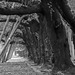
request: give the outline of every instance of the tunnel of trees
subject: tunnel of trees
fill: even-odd
[[[68,39],[66,36],[65,27],[64,27],[62,22],[61,20],[60,13],[64,19],[70,24],[71,29],[72,29],[74,33],[75,31],[75,25],[74,27],[75,23],[75,19],[74,16],[73,16],[70,8],[67,3],[67,0],[41,0],[41,3],[35,6],[26,7],[22,6],[18,8],[12,8],[12,9],[4,7],[5,8],[0,7],[0,14],[3,15],[19,15],[21,16],[27,14],[37,13],[39,17],[39,22],[33,19],[30,23],[29,21],[29,25],[27,26],[23,24],[18,28],[21,29],[23,33],[22,37],[25,42],[25,44],[27,48],[29,53],[28,56],[30,60],[32,60],[38,65],[43,63],[45,65],[49,67],[49,65],[53,65],[51,66],[59,70],[66,70],[71,67],[75,67],[74,66],[70,58],[71,57],[69,48]],[[22,2],[19,0],[8,0],[6,1],[17,2]],[[5,21],[4,19],[3,21]],[[11,19],[10,21],[12,21]],[[13,21],[15,21],[14,19]],[[20,35],[19,37],[21,37]]]

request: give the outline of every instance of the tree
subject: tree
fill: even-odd
[[[38,13],[39,13],[44,17],[40,19],[40,24],[36,23],[36,21],[31,21],[30,29],[27,27],[25,27],[26,33],[23,32],[24,36],[23,36],[27,46],[29,52],[29,56],[31,60],[33,60],[36,64],[38,61],[38,64],[44,63],[42,64],[47,65],[45,64],[50,65],[54,65],[54,68],[56,68],[60,70],[67,70],[69,67],[74,66],[71,60],[70,59],[71,56],[70,53],[68,42],[68,37],[67,39],[65,29],[61,20],[60,13],[64,19],[70,24],[73,31],[75,32],[74,27],[75,29],[74,23],[75,25],[75,21],[73,16],[70,10],[68,5],[67,4],[67,0],[63,1],[65,0],[41,0],[41,3],[36,6],[28,7],[20,6],[22,7],[16,8],[11,8],[13,9],[6,8],[2,8],[1,6],[0,10],[0,14],[11,15],[11,14],[16,15],[20,15],[20,16],[25,14]],[[37,38],[35,34],[33,33],[38,33],[39,37],[39,41]],[[35,28],[38,28],[37,32],[36,30],[35,32]],[[47,41],[45,41],[46,39],[46,35],[47,37]],[[16,0],[14,0],[15,3]],[[46,50],[47,47],[47,52]],[[37,51],[38,49],[38,53]]]

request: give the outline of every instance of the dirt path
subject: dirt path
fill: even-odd
[[[16,62],[14,63],[2,63],[4,64],[0,63],[0,75],[39,75],[39,74],[33,71],[34,70],[30,68],[27,64],[28,63],[22,62],[17,62],[19,63]],[[41,75],[41,74],[40,73],[40,75]]]

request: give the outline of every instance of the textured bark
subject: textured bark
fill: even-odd
[[[50,14],[51,11],[52,13],[51,8],[46,4],[48,3],[42,3],[42,8],[44,13],[42,13],[46,16],[47,22],[47,26],[49,29],[49,31],[51,43],[53,50],[54,54],[53,61],[55,65],[55,67],[56,67],[61,70],[63,70],[67,69],[71,66],[73,66],[73,64],[70,59],[70,52],[68,44],[68,41],[66,37],[66,33],[63,25],[60,18],[59,13],[59,12],[55,6],[54,8],[54,4],[52,8],[54,10],[53,13],[54,14]],[[64,10],[61,9],[63,14]],[[49,11],[46,11],[47,10]],[[65,20],[65,17],[64,18]]]
[[[68,4],[68,1],[66,0],[54,0],[54,3],[62,15],[65,20],[70,24],[73,31],[75,32],[75,18],[71,11],[71,9]]]
[[[49,6],[47,4],[47,3],[52,2],[53,2],[54,6],[56,6],[59,11],[67,22],[71,25],[72,30],[75,32],[74,27],[75,29],[75,18],[71,11],[71,9],[68,4],[68,1],[66,0],[51,0],[53,1],[49,0],[45,1],[46,0],[41,0],[42,7],[44,3],[47,5],[45,6]],[[40,5],[38,5],[37,8],[33,7],[27,8],[22,7],[14,9],[10,10],[12,9],[0,8],[0,14],[8,15],[12,15],[12,14],[16,15],[14,14],[20,15],[33,13],[42,11],[41,10],[40,7]],[[14,0],[16,1],[13,1],[14,2],[18,2],[18,0]],[[49,11],[47,10],[49,8],[47,7],[48,8],[46,9],[44,8],[42,8],[46,10]],[[11,1],[11,2],[12,2],[12,1]]]
[[[5,15],[22,15],[34,13],[38,13],[41,12],[40,5],[32,7],[22,7],[10,9],[9,8],[5,9],[7,8],[1,8],[0,6],[0,14]]]

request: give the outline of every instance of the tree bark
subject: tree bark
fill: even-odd
[[[64,19],[70,24],[72,29],[74,32],[75,34],[75,16],[72,14],[71,9],[68,4],[68,1],[66,0],[53,0],[54,3],[57,8],[61,14]]]
[[[22,7],[10,9],[8,8],[9,9],[5,8],[1,8],[0,6],[0,14],[3,15],[22,15],[34,13],[38,13],[41,12],[40,5],[36,6],[30,7]]]
[[[53,1],[48,0],[47,2],[46,0],[46,4],[44,0],[43,0],[42,7],[43,10],[41,10],[45,13],[42,13],[46,16],[47,22],[47,27],[49,28],[49,32],[50,36],[49,35],[51,42],[52,47],[53,49],[54,55],[54,59],[55,63],[54,61],[55,67],[56,67],[61,70],[63,70],[67,69],[71,66],[73,66],[73,65],[70,59],[70,53],[67,39],[66,38],[66,34],[63,24],[62,24],[60,16],[58,11],[57,10],[57,9],[54,4],[54,3],[51,2]],[[51,9],[50,4],[47,3],[53,3],[51,4],[53,5],[52,8],[54,11],[51,11]],[[70,22],[73,18],[71,16]],[[62,14],[64,11],[63,9]],[[66,7],[65,11],[67,9]],[[67,17],[69,15],[68,13]],[[62,15],[63,17],[63,14]],[[69,17],[70,19],[70,16]],[[65,20],[65,17],[64,18]]]

